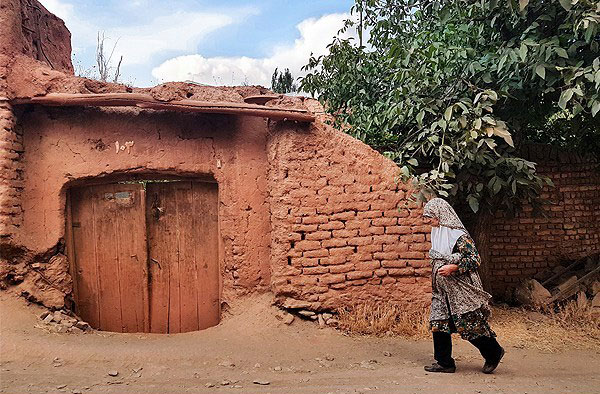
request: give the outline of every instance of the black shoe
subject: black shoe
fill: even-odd
[[[495,362],[490,362],[486,361],[482,369],[482,372],[486,374],[490,374],[496,369],[499,364],[505,353],[504,349],[502,348],[501,347],[501,352],[499,357],[497,361]]]
[[[450,373],[454,373],[456,369],[456,367],[455,366],[449,367],[444,367],[440,365],[437,363],[433,363],[432,365],[423,367],[425,368],[423,369],[428,372],[433,372]]]

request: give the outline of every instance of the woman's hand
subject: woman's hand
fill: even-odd
[[[439,268],[437,272],[441,275],[444,276],[448,276],[450,275],[459,269],[459,266],[456,264],[448,264]]]

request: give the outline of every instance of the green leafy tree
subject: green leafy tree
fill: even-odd
[[[278,93],[293,93],[298,91],[298,88],[289,69],[286,68],[285,71],[281,72],[276,68],[272,76],[271,83],[271,91]]]
[[[349,125],[345,130],[396,161],[400,167],[402,178],[411,179],[420,186],[417,198],[423,200],[432,194],[467,202],[474,213],[484,207],[512,210],[525,201],[536,204],[542,187],[551,181],[536,173],[536,164],[519,157],[519,146],[528,140],[587,150],[600,157],[600,62],[599,53],[600,31],[600,2],[584,0],[461,0],[455,1],[401,0],[357,0],[351,11],[361,15],[359,30],[365,29],[370,37],[363,47],[351,39],[335,38],[326,56],[311,57],[304,69],[309,73],[301,80],[301,89],[318,96],[335,118],[336,126]],[[343,31],[356,23],[348,20]]]

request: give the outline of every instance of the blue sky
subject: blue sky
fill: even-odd
[[[168,81],[189,80],[214,85],[238,85],[243,83],[268,85],[274,68],[289,68],[295,76],[301,75],[300,67],[305,64],[311,52],[321,54],[326,52],[325,47],[341,27],[353,4],[353,0],[265,0],[259,1],[225,0],[220,2],[197,0],[124,0],[40,0],[43,5],[64,20],[72,35],[72,43],[76,70],[81,74],[90,73],[95,62],[96,34],[102,30],[107,38],[105,46],[111,49],[116,42],[113,64],[123,55],[122,81],[138,86],[149,86]]]

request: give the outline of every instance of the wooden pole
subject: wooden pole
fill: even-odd
[[[212,113],[263,117],[278,120],[288,120],[302,122],[312,122],[316,119],[313,114],[304,109],[272,107],[244,103],[226,102],[211,102],[191,100],[161,101],[155,99],[150,95],[139,93],[113,93],[91,94],[52,93],[42,96],[12,99],[10,103],[14,105],[29,104],[36,104],[50,106],[128,106],[149,109],[181,112]]]

